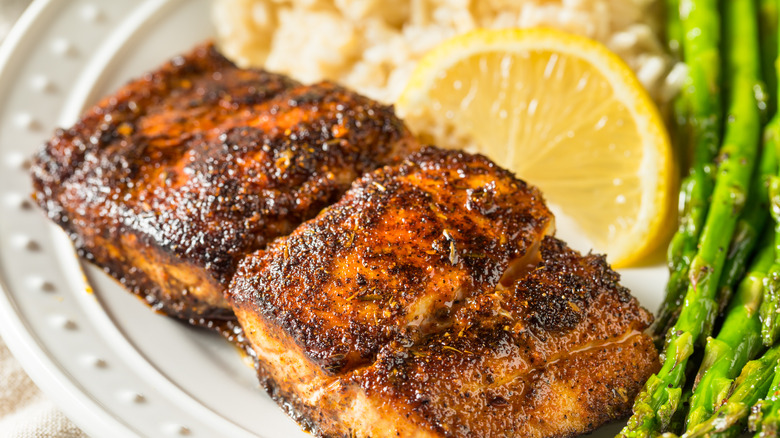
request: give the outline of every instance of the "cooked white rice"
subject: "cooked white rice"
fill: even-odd
[[[673,66],[659,39],[657,1],[647,0],[214,0],[214,19],[222,52],[241,66],[261,66],[272,71],[284,73],[304,82],[331,79],[381,101],[392,102],[399,96],[417,62],[428,50],[449,37],[480,27],[491,28],[549,26],[601,41],[625,60],[659,105],[663,108],[677,85],[674,75],[667,75]]]

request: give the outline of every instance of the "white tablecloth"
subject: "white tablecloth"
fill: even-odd
[[[79,438],[86,437],[34,384],[0,338],[0,438]],[[13,24],[31,0],[0,0],[0,42],[4,39]]]

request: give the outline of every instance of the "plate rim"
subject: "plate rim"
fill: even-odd
[[[69,420],[90,436],[140,437],[141,435],[129,425],[108,411],[81,386],[43,347],[40,340],[33,332],[28,323],[22,316],[17,305],[9,293],[10,287],[1,271],[0,274],[0,335],[11,353],[35,385],[66,415]],[[12,28],[0,46],[0,84],[4,87],[10,86],[4,78],[12,74],[14,66],[10,61],[18,56],[26,37],[30,36],[30,31],[57,3],[53,0],[34,0],[24,11]]]

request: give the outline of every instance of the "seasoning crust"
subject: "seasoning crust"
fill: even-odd
[[[207,43],[126,85],[91,109],[72,128],[59,130],[35,157],[32,172],[36,199],[52,220],[64,228],[73,239],[79,255],[97,264],[156,309],[199,325],[235,318],[223,295],[241,256],[266,246],[271,239],[288,233],[340,197],[358,175],[398,160],[420,147],[391,109],[326,81],[308,86],[262,70],[237,68]]]
[[[584,433],[630,412],[631,402],[645,381],[658,367],[657,352],[649,337],[643,333],[653,318],[619,283],[619,277],[600,255],[580,255],[552,236],[553,219],[539,192],[482,156],[428,147],[398,165],[385,167],[362,177],[341,200],[291,233],[243,260],[227,294],[255,355],[261,383],[299,421],[323,437],[504,437],[566,437]]]

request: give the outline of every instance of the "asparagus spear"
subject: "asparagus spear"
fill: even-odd
[[[681,176],[687,176],[692,153],[689,147],[688,136],[688,101],[679,93],[674,99],[670,111],[668,123],[670,133],[670,137]],[[682,24],[680,19],[679,0],[667,0],[665,5],[666,21],[666,36],[668,48],[677,60],[683,61],[683,42],[684,36]]]
[[[713,416],[698,425],[684,434],[684,438],[727,436],[735,436],[739,434],[742,428],[747,422],[751,407],[758,402],[763,395],[767,393],[775,374],[775,369],[780,358],[780,345],[770,349],[760,358],[747,363],[740,374],[734,382],[727,400],[717,411]],[[734,2],[746,0],[729,0]]]
[[[750,268],[750,272],[740,283],[736,294],[729,304],[725,319],[717,337],[707,341],[703,360],[696,379],[694,392],[690,401],[690,409],[687,419],[687,428],[691,429],[711,416],[715,410],[728,395],[731,382],[746,363],[756,355],[762,347],[760,338],[761,328],[758,312],[763,293],[763,280],[774,259],[774,236],[770,233],[764,237],[762,247]]]
[[[769,218],[769,188],[771,177],[777,173],[777,159],[775,142],[769,141],[765,135],[764,145],[762,149],[760,161],[752,182],[746,205],[737,225],[725,263],[723,276],[720,282],[719,293],[719,307],[722,311],[730,301],[732,291],[735,285],[744,274],[748,259],[752,254],[761,232]]]
[[[766,84],[768,94],[773,98],[777,96],[777,79],[775,62],[778,52],[778,41],[777,37],[778,27],[778,4],[777,0],[760,0],[759,20],[761,49],[762,57],[762,65],[764,73],[764,80]],[[770,99],[768,103],[768,110],[770,114],[777,110],[777,101]]]
[[[759,76],[758,49],[755,8],[752,0],[731,0],[725,2],[727,54],[727,70],[731,79],[729,114],[712,201],[699,242],[700,247],[690,265],[690,282],[678,320],[667,336],[663,364],[658,373],[650,378],[634,403],[634,414],[619,435],[626,437],[649,437],[666,428],[679,403],[684,372],[695,345],[710,333],[717,310],[716,295],[728,247],[744,203],[758,149],[760,124],[760,116],[754,91]],[[702,2],[695,9],[703,9],[706,5]],[[709,35],[701,28],[698,33]],[[694,14],[692,9],[688,19]]]
[[[762,337],[765,345],[773,345],[780,331],[780,319],[778,313],[780,310],[780,244],[776,243],[775,256],[775,262],[771,267],[765,280],[764,299],[760,308],[760,315],[762,322]],[[770,190],[771,210],[774,219],[776,236],[780,234],[780,179],[776,177],[771,180]]]
[[[761,163],[758,170],[759,175],[755,177],[746,209],[738,225],[726,265],[724,278],[721,282],[721,307],[728,301],[729,284],[741,275],[740,267],[751,251],[752,242],[756,239],[758,227],[763,225],[767,217],[766,210],[770,210],[763,204],[769,204],[769,190],[770,180],[768,176],[777,174],[777,149],[780,144],[780,120],[776,114],[772,121],[765,127],[763,139],[764,144]],[[762,39],[761,44],[764,57],[762,63],[765,67],[767,58],[766,48],[771,46],[776,58],[778,49],[777,10],[777,0],[769,2],[761,0],[762,13],[760,21],[762,36],[767,34],[767,20],[775,26],[770,31],[774,32],[773,45]],[[780,328],[776,326],[777,314],[772,311],[777,309],[771,304],[777,302],[776,298],[762,305],[762,318],[766,323],[763,332],[765,346],[771,346]],[[777,278],[780,278],[780,265],[770,269],[769,279],[775,279],[765,291],[768,295],[777,296],[778,284]],[[778,74],[776,69],[772,74],[764,77],[774,77]],[[772,17],[765,17],[765,12],[771,15],[772,11],[776,14]]]
[[[776,250],[775,264],[769,270],[764,299],[760,311],[763,325],[762,330],[764,345],[772,345],[780,332],[780,318],[778,314],[780,310],[780,245]],[[775,222],[775,232],[780,236],[780,181],[775,177],[770,184],[770,203],[772,216]],[[780,115],[775,114],[774,118],[767,126],[765,133],[765,148],[773,147],[777,149],[780,145]],[[780,35],[780,31],[775,27],[774,32],[776,64],[780,64],[780,44],[776,43]],[[775,75],[780,77],[780,69],[776,68]]]
[[[777,437],[780,424],[780,362],[775,367],[775,375],[765,398],[754,405],[748,418],[748,429],[757,433],[754,438],[764,438]]]
[[[680,434],[685,431],[685,425],[689,410],[690,403],[693,392],[693,388],[692,385],[688,385],[683,389],[678,408],[671,418],[668,430],[671,436],[675,436]]]
[[[690,173],[682,183],[680,198],[680,219],[678,229],[669,246],[668,254],[670,277],[666,290],[666,295],[651,330],[657,339],[662,338],[672,324],[678,312],[687,287],[690,264],[697,251],[697,245],[706,216],[713,187],[714,166],[712,162],[718,151],[721,127],[720,66],[721,62],[719,49],[720,19],[717,0],[680,0],[679,10],[685,10],[686,14],[680,17],[684,33],[683,49],[689,69],[680,97],[685,103],[690,122],[688,137],[693,154]]]
[[[681,59],[682,57],[684,33],[679,11],[680,4],[680,0],[667,0],[665,5],[666,23],[666,34],[667,44],[672,54]]]
[[[733,0],[724,2],[727,70],[729,81],[730,106],[716,183],[710,208],[699,243],[700,248],[692,262],[689,276],[691,283],[689,291],[709,301],[720,280],[728,248],[738,219],[743,209],[760,142],[761,119],[755,89],[760,86],[760,63],[758,57],[757,25],[755,5],[752,0]],[[713,314],[708,314],[701,331],[695,334],[706,336],[710,335]]]

